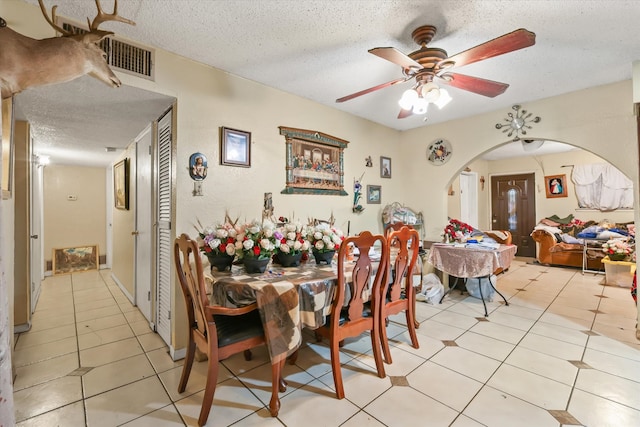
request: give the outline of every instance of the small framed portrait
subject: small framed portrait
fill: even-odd
[[[190,176],[193,180],[197,181],[201,181],[205,179],[207,175],[207,171],[208,165],[206,156],[201,153],[197,152],[191,155],[189,159]]]
[[[251,167],[251,133],[244,131],[223,127],[221,129],[221,154],[220,164],[223,165],[245,167]]]
[[[545,183],[546,197],[549,198],[567,197],[567,190],[566,186],[567,184],[566,179],[566,175],[552,175],[550,176],[545,176]]]
[[[123,210],[129,210],[129,159],[125,158],[114,165],[113,169],[114,191],[115,208]]]
[[[367,185],[367,203],[370,204],[380,204],[381,202],[381,186],[379,185]]]
[[[392,174],[391,165],[391,158],[382,156],[380,158],[380,176],[383,178],[391,178]]]

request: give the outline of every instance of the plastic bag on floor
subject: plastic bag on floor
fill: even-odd
[[[421,291],[416,295],[416,301],[423,301],[432,304],[438,304],[440,300],[444,294],[444,287],[437,276],[433,273],[429,273],[423,278]]]
[[[466,289],[469,294],[474,297],[481,299],[483,296],[485,301],[492,302],[495,294],[495,287],[497,283],[497,276],[492,274],[492,275],[488,277],[476,278],[468,278],[466,281]],[[482,292],[482,296],[480,292],[480,288]]]

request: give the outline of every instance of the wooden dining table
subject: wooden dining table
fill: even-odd
[[[282,368],[287,357],[296,351],[302,342],[302,327],[316,329],[325,324],[326,318],[330,311],[334,290],[337,280],[336,265],[317,265],[312,259],[300,266],[284,268],[277,265],[269,265],[263,274],[248,274],[241,265],[233,266],[231,271],[205,273],[206,278],[211,287],[210,304],[228,307],[238,307],[256,302],[263,322],[267,346],[272,364],[272,395],[269,407],[272,416],[277,416],[280,405],[278,392],[283,391],[284,385],[279,382]]]

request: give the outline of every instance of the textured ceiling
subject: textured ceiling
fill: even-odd
[[[404,130],[501,109],[539,99],[631,78],[632,61],[640,58],[640,44],[635,33],[640,15],[640,1],[602,0],[557,1],[405,0],[388,1],[362,0],[285,1],[193,0],[120,0],[119,14],[138,23],[135,27],[119,23],[105,23],[103,27],[145,45],[161,48],[246,78],[344,111],[399,130]],[[397,120],[398,108],[397,101],[411,83],[398,84],[341,104],[335,104],[335,99],[372,86],[401,77],[400,67],[368,53],[369,48],[390,46],[408,54],[419,47],[411,40],[411,33],[417,26],[433,24],[439,29],[430,45],[444,49],[452,55],[522,27],[536,34],[536,44],[531,47],[456,69],[462,73],[511,84],[506,92],[494,99],[452,88],[448,91],[454,99],[444,110],[430,109],[425,122],[421,115]],[[89,0],[44,0],[48,8],[58,3],[58,14],[82,22],[95,15],[95,3]],[[102,0],[104,9],[110,12],[113,0]],[[34,9],[35,19],[41,19],[38,9]],[[23,0],[36,5],[38,0]]]

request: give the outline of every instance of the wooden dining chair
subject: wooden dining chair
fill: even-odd
[[[415,311],[416,293],[413,286],[413,273],[419,250],[419,236],[417,230],[404,226],[397,231],[392,231],[387,237],[389,259],[384,280],[381,289],[382,302],[380,306],[381,312],[381,340],[385,362],[392,363],[389,344],[386,331],[387,320],[389,316],[404,311],[405,313],[407,327],[413,347],[417,349],[419,345],[416,333],[416,323]],[[391,261],[391,254],[395,256]]]
[[[331,362],[337,399],[345,398],[339,354],[340,343],[346,338],[359,336],[366,331],[370,332],[373,352],[378,375],[381,379],[386,376],[382,357],[380,335],[380,305],[381,286],[385,273],[388,256],[388,250],[386,241],[382,235],[372,235],[369,231],[365,231],[356,236],[348,237],[342,243],[338,254],[337,275],[336,287],[331,305],[331,313],[325,325],[316,330],[318,336],[329,338],[330,344]],[[345,271],[348,261],[349,247],[352,243],[358,249],[360,254],[355,261],[351,275]],[[381,246],[381,259],[377,271],[369,255],[369,251],[378,241]]]
[[[198,422],[199,427],[204,425],[207,421],[212,404],[217,381],[219,362],[237,353],[245,352],[254,347],[265,344],[264,329],[255,303],[241,308],[227,308],[210,305],[205,289],[203,270],[197,243],[185,234],[175,239],[174,256],[177,274],[184,296],[188,317],[189,339],[178,392],[184,392],[189,378],[194,358],[196,347],[208,357],[208,366],[205,392]]]
[[[386,238],[390,233],[394,231],[398,231],[404,226],[412,227],[405,224],[404,222],[398,221],[399,222],[390,223],[386,225],[384,229],[384,234]]]

